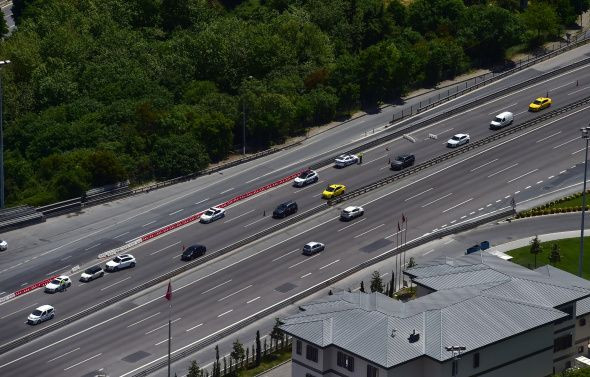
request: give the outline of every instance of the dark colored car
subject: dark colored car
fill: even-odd
[[[181,256],[181,260],[187,261],[203,256],[206,252],[206,247],[202,245],[192,245],[185,249]]]
[[[412,154],[404,154],[406,155],[401,155],[396,158],[392,163],[391,161],[391,169],[394,170],[401,170],[405,168],[413,165],[415,161],[415,156]]]
[[[298,209],[297,203],[293,201],[289,201],[279,205],[273,212],[273,217],[276,218],[283,218],[289,215],[296,213]]]

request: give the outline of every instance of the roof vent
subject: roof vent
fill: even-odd
[[[397,329],[396,331],[396,329],[392,329],[391,337],[394,338],[396,334]]]
[[[420,340],[420,334],[415,332],[417,331],[415,330],[414,329],[412,335],[411,333],[408,339],[409,343],[414,343]]]

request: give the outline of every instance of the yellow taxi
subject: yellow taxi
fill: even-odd
[[[344,185],[340,184],[334,184],[330,185],[324,190],[322,194],[322,198],[326,199],[330,199],[343,194],[345,192],[346,188]]]
[[[552,104],[552,100],[549,98],[544,97],[540,97],[536,99],[529,105],[529,111],[531,111],[535,112],[547,108]]]

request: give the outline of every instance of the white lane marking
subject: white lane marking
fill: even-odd
[[[548,179],[549,180],[555,177],[552,175],[553,176],[549,176]]]
[[[585,150],[585,148],[581,148],[581,149],[575,151],[570,154],[573,155],[574,155]]]
[[[555,149],[572,142],[577,140],[581,140],[581,138],[577,137],[572,139],[557,145],[552,148]]]
[[[304,278],[312,274],[311,272],[309,273],[308,273],[304,275],[303,275],[299,278]]]
[[[492,206],[491,202],[490,204],[488,204],[487,203],[486,208]]]
[[[590,86],[588,86],[583,88],[582,88],[578,90],[574,91],[570,93],[568,93],[568,97],[570,95],[572,95],[581,91],[586,90],[590,88]]]
[[[126,232],[113,237],[113,239],[116,239],[130,233],[129,231]]]
[[[184,331],[188,332],[193,330],[203,325],[203,323],[201,323],[197,325],[190,328]]]
[[[497,199],[499,200],[496,200],[496,204],[497,203],[501,202],[501,199]]]
[[[150,319],[159,314],[161,313],[159,312],[156,313],[151,315],[147,317],[129,325],[126,327],[128,328],[132,327],[138,324]]]
[[[234,310],[232,309],[231,309],[227,311],[222,313],[217,316],[218,318],[223,316],[227,314],[232,312]]]
[[[543,180],[541,180],[537,182],[535,183],[537,184],[543,183]]]
[[[451,224],[454,224],[457,220],[453,220],[449,223]]]
[[[107,286],[100,289],[102,291],[111,287],[118,284],[123,282],[131,278],[131,276],[130,276],[126,277],[126,278],[112,284]]]
[[[443,196],[439,198],[427,203],[423,205],[422,204],[422,208],[427,207],[427,206],[443,199],[453,194],[451,193],[448,194]]]
[[[66,371],[82,364],[83,363],[93,359],[102,355],[102,353],[100,353],[98,354],[93,356],[77,363],[65,368],[64,371]]]
[[[512,179],[506,182],[509,183],[510,183],[521,178],[533,173],[539,170],[537,168],[530,171]]]
[[[363,162],[363,165],[367,165],[373,162],[381,160],[383,158],[389,156],[387,155],[383,155],[383,156],[375,158],[375,159],[369,161]]]
[[[408,201],[421,195],[434,189],[432,188],[430,188],[426,190],[412,196],[405,199],[404,201]]]
[[[155,346],[157,346],[163,343],[168,342],[168,339],[165,339],[159,342],[155,343]]]
[[[441,229],[447,227],[448,225],[449,224],[445,224],[441,226]]]
[[[92,249],[101,245],[101,243],[97,243],[99,244],[96,244],[85,249],[87,251]]]
[[[254,285],[249,285],[243,288],[226,296],[225,296],[218,300],[218,302],[222,301],[239,293],[243,291],[252,287]]]
[[[364,217],[364,218],[351,224],[346,226],[342,228],[337,231],[338,232],[342,231],[348,228],[358,224],[366,220],[366,217]]]
[[[467,217],[467,215],[464,215],[460,217],[461,220]]]
[[[315,198],[315,197],[319,197],[323,194],[321,193],[320,193],[316,195],[311,196]]]
[[[473,172],[494,162],[499,160],[497,159],[499,158],[496,158],[479,166],[470,170],[470,172]]]
[[[204,199],[200,201],[193,203],[196,205],[200,204],[208,200],[209,200],[209,198],[205,198],[207,199]]]
[[[0,318],[1,319],[7,318],[8,317],[19,312],[35,306],[39,304],[38,303],[34,303],[34,304],[24,307],[13,312],[7,314],[1,317]]]
[[[402,230],[399,231],[394,233],[388,236],[384,237],[386,239],[390,238],[397,235],[398,234],[402,233],[404,231]]]
[[[574,83],[576,82],[572,81],[554,88],[548,90],[551,91],[556,90],[569,85]]]
[[[80,348],[78,347],[61,355],[47,361],[47,363],[49,363],[58,359],[74,352],[78,350],[80,350]]]
[[[181,243],[181,241],[179,241],[175,243],[165,247],[161,249],[154,252],[150,253],[150,255],[154,255],[164,250],[168,249]]]
[[[562,170],[562,172],[561,170],[559,174],[563,174],[566,173],[566,170]]]
[[[518,165],[518,163],[513,164],[505,168],[495,172],[487,176],[487,178],[490,178],[505,171]]]
[[[247,304],[249,304],[261,298],[260,297],[260,296],[257,297],[250,300],[246,301]]]
[[[528,112],[528,110],[524,110],[524,111],[519,112],[513,115],[517,116],[515,115],[520,115]]]
[[[257,223],[267,218],[265,217],[260,218],[262,219],[256,220],[248,224],[244,225],[244,228],[248,227]]]
[[[246,215],[255,211],[255,209],[253,209],[249,211],[237,216],[231,218],[231,219],[224,221],[224,224],[230,222]]]
[[[338,259],[330,263],[319,268],[319,270],[321,270],[334,264],[340,261],[340,259]]]
[[[147,223],[142,225],[142,227],[145,227],[152,224],[156,222],[156,220],[152,220],[154,221],[151,221]]]
[[[520,193],[522,191],[519,190],[514,192],[515,195]]]
[[[508,195],[503,198],[506,199],[507,199],[511,197],[511,195]]]
[[[46,276],[50,276],[55,274],[56,272],[64,270],[71,266],[72,265],[67,265],[63,267],[56,270],[50,272],[46,274]]]
[[[311,184],[306,187],[300,188],[297,190],[292,192],[295,194],[308,189],[316,187],[316,186],[321,184],[325,182],[324,180],[320,181],[319,181],[315,184]]]
[[[442,213],[445,213],[466,203],[469,202],[475,198],[470,198],[451,207],[442,211]]]
[[[525,191],[527,189],[529,189],[533,186],[529,186],[525,187]]]
[[[164,324],[145,333],[145,335],[149,335],[149,334],[161,329],[168,326],[168,324]],[[171,321],[170,323],[173,323],[178,321],[182,318],[178,318],[176,319]]]
[[[220,195],[227,193],[233,190],[234,190],[233,186],[232,188],[230,188],[221,192],[220,191]],[[259,179],[257,178],[254,179],[250,181],[247,181],[247,183],[249,183],[253,181]]]
[[[482,207],[477,210],[480,211],[481,211],[485,208],[483,207]]]
[[[61,259],[61,261],[64,261],[71,258],[72,256],[73,255],[68,255],[70,256],[67,256]]]
[[[21,287],[24,286],[25,286],[29,283],[25,282],[20,285]]]
[[[445,133],[454,129],[455,128],[450,128],[443,131],[440,131],[440,132],[436,134],[436,136],[440,136],[441,134]]]
[[[183,211],[185,209],[180,209],[178,210],[168,214],[170,216],[172,216],[178,213]]]
[[[313,259],[318,256],[319,256],[319,254],[315,254],[317,255],[312,256],[301,261],[287,268],[290,269],[297,266],[301,264],[309,261]]]
[[[379,225],[366,231],[355,236],[352,238],[357,238],[362,236],[368,233],[381,227],[385,225],[384,223],[383,223]]]
[[[443,245],[446,245],[454,241],[452,238],[451,240],[449,240],[443,243]]]
[[[506,109],[510,107],[514,106],[518,104],[518,102],[511,104],[503,107],[503,108],[496,111],[494,111],[490,113],[488,113],[488,115],[497,114],[502,113],[500,112],[505,111],[502,109]]]
[[[300,250],[301,249],[296,249],[292,251],[291,251],[276,258],[272,260],[273,262],[278,260],[284,257]]]
[[[227,284],[233,280],[231,279],[230,279],[226,281],[217,285],[202,292],[201,295],[205,294],[213,290],[226,284]]]
[[[559,131],[557,132],[556,132],[548,136],[542,138],[536,141],[536,143],[538,143],[544,141],[557,135],[561,133],[563,131]]]
[[[472,215],[476,213],[477,212],[473,211],[468,214],[471,215]]]

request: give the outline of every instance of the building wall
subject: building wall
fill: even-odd
[[[555,340],[565,336],[570,335],[572,340],[571,346],[565,349],[555,351],[553,355],[553,363],[554,373],[559,373],[573,366],[573,360],[577,353],[577,348],[575,344],[576,334],[576,319],[574,314],[572,318],[564,321],[557,321],[553,327],[553,339]],[[575,313],[575,303],[566,306],[570,306],[569,310]],[[561,310],[564,308],[557,308]]]
[[[435,290],[430,289],[426,287],[420,285],[416,285],[416,294],[415,299],[416,299],[420,297],[425,296],[431,293],[435,292]]]
[[[576,321],[575,340],[576,356],[590,356],[590,351],[588,347],[590,340],[590,313],[583,315],[579,316]]]

